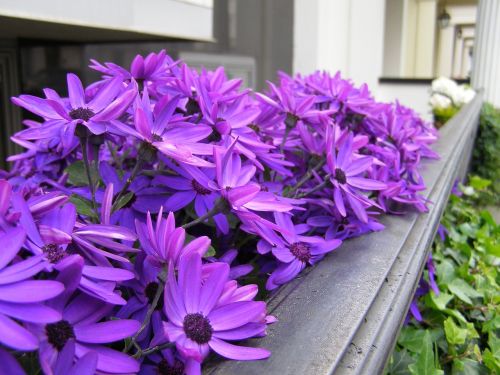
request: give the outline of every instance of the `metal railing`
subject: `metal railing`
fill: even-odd
[[[211,366],[204,371],[209,374],[268,375],[305,374],[317,375],[336,374],[381,374],[394,346],[419,280],[444,209],[455,180],[464,178],[470,161],[482,103],[482,94],[478,93],[474,100],[465,106],[440,130],[440,137],[434,148],[440,155],[441,159],[423,162],[422,174],[428,188],[424,193],[430,201],[429,212],[424,214],[410,213],[403,216],[385,216],[380,221],[386,226],[385,230],[349,240],[319,263],[285,286],[269,299],[269,312],[277,317],[279,322],[269,327],[267,337],[257,340],[250,340],[247,345],[257,345],[272,350],[272,355],[268,360],[247,362],[235,361],[224,361]]]

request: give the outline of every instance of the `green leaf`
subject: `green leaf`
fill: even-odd
[[[465,358],[461,360],[456,359],[453,361],[452,374],[455,375],[488,375],[490,374],[487,368],[478,362],[471,359]]]
[[[421,343],[422,347],[420,352],[417,357],[416,362],[410,365],[409,366],[410,373],[416,375],[438,375],[443,374],[443,371],[436,368],[432,341],[431,336],[429,331],[425,331],[425,334]]]
[[[492,181],[487,179],[484,179],[476,175],[469,177],[469,185],[478,190],[482,190],[488,187],[492,184]]]
[[[417,353],[421,352],[422,346],[422,341],[425,335],[425,331],[421,329],[417,329],[410,327],[405,327],[401,332],[398,342],[399,344],[407,349],[412,352]]]
[[[500,360],[494,356],[490,350],[486,349],[482,354],[483,362],[486,366],[489,370],[490,369],[492,374],[500,374]]]
[[[446,309],[446,306],[453,297],[453,295],[442,292],[438,295],[437,295],[432,291],[429,295],[430,299],[435,307],[439,310],[442,311]]]
[[[456,278],[451,282],[447,285],[449,290],[454,294],[460,299],[465,302],[472,305],[473,303],[471,298],[478,298],[483,296],[479,293],[463,280],[458,278]]]
[[[414,360],[407,350],[404,349],[400,351],[395,351],[392,356],[392,358],[387,368],[387,373],[390,375],[407,375],[409,372],[408,367],[415,362]]]
[[[449,317],[444,322],[444,329],[447,341],[451,345],[460,345],[464,344],[467,338],[469,333],[467,329],[463,329],[457,326],[453,320],[453,318]]]
[[[205,258],[210,257],[214,257],[216,254],[215,248],[211,245],[210,246],[207,251],[203,256]]]
[[[78,214],[95,219],[98,219],[93,209],[92,208],[92,203],[88,200],[80,196],[76,195],[71,195],[70,198],[70,202],[74,204],[76,208]]]
[[[87,176],[84,165],[84,161],[78,160],[66,168],[65,171],[69,175],[68,179],[69,183],[75,186],[88,186],[88,181]]]
[[[116,204],[116,207],[114,211],[117,211],[127,205],[131,200],[134,196],[134,192],[129,192],[120,197]]]

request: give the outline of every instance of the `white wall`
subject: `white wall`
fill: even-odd
[[[340,69],[344,77],[351,79],[358,85],[366,82],[377,99],[385,101],[392,101],[399,97],[401,103],[413,108],[426,118],[430,118],[427,104],[429,93],[429,87],[423,85],[379,84],[378,79],[382,76],[383,67],[385,0],[295,0],[294,18],[294,39],[293,68],[295,73],[310,73],[318,69],[324,69],[333,73]]]
[[[212,40],[212,20],[213,8],[210,0],[190,0],[189,2],[173,0],[86,0],[82,1],[62,0],[0,0],[0,15],[15,18],[60,24],[82,26],[92,28],[132,32],[154,35],[200,40]]]

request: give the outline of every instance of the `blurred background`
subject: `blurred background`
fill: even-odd
[[[242,77],[247,87],[262,90],[266,88],[266,80],[275,80],[278,69],[290,73],[309,73],[320,68],[333,72],[338,70],[357,84],[367,83],[378,100],[399,100],[429,119],[428,97],[431,80],[438,76],[447,76],[468,83],[471,77],[478,87],[498,76],[500,47],[500,0],[369,0],[87,0],[83,1],[53,0],[0,0],[0,98],[1,160],[12,151],[8,136],[21,127],[19,111],[10,104],[9,97],[24,93],[41,96],[43,87],[50,87],[66,95],[66,72],[75,72],[87,84],[96,79],[96,73],[87,68],[90,57],[102,62],[110,61],[128,68],[134,56],[164,49],[175,59],[179,57],[195,68],[203,66],[212,69],[223,64],[228,75]],[[490,101],[500,100],[497,87],[493,87]],[[486,71],[475,78],[474,71]],[[475,50],[481,44],[482,53]]]

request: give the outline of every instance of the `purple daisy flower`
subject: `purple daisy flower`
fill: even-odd
[[[185,358],[192,358],[200,363],[208,354],[210,349],[227,358],[239,360],[251,360],[269,358],[270,352],[264,349],[236,346],[225,341],[240,340],[263,334],[265,327],[266,306],[264,302],[248,301],[233,302],[216,307],[228,279],[229,267],[226,263],[214,264],[217,269],[212,271],[208,278],[202,284],[202,265],[201,258],[197,253],[181,258],[179,266],[179,275],[177,280],[173,268],[170,264],[165,294],[165,312],[170,321],[164,323],[165,332],[169,340],[175,343],[178,351]]]
[[[122,340],[135,334],[139,329],[141,324],[137,321],[124,319],[118,320],[100,321],[104,318],[110,316],[113,305],[107,304],[84,294],[74,295],[79,283],[81,265],[75,263],[61,270],[56,279],[65,283],[65,292],[58,297],[50,301],[49,305],[61,312],[62,319],[48,324],[31,324],[29,328],[39,339],[39,358],[42,369],[47,373],[51,373],[51,370],[59,360],[64,361],[59,357],[69,355],[62,351],[70,340],[74,340],[74,355],[75,359],[81,359],[90,352],[95,352],[97,356],[97,371],[114,374],[133,373],[139,371],[139,363],[125,354],[102,345]]]
[[[335,150],[333,137],[329,137],[327,149],[327,169],[330,174],[330,180],[333,185],[333,196],[336,207],[342,216],[346,216],[346,211],[344,199],[346,199],[350,206],[361,221],[368,222],[368,217],[366,211],[366,207],[374,206],[379,207],[376,203],[367,198],[359,192],[359,189],[369,191],[378,190],[382,190],[387,187],[385,183],[375,180],[361,177],[373,164],[373,158],[369,156],[363,156],[355,159],[352,152],[353,138],[352,132],[348,136],[337,152]]]
[[[338,239],[325,240],[324,238],[317,236],[304,236],[303,234],[311,228],[306,225],[294,225],[290,215],[282,213],[274,213],[276,224],[283,229],[279,235],[265,228],[261,229],[267,232],[265,236],[268,240],[261,239],[258,244],[257,250],[262,254],[271,252],[280,262],[276,270],[272,273],[267,282],[266,288],[271,290],[291,280],[303,270],[307,264],[313,265],[322,259],[328,252],[332,251],[341,245],[342,241]],[[270,238],[273,242],[271,243],[267,242]]]
[[[168,264],[172,262],[177,265],[181,256],[192,253],[196,253],[201,256],[208,250],[211,240],[206,236],[202,236],[195,239],[185,245],[186,236],[186,232],[184,228],[175,226],[175,217],[171,211],[165,220],[163,216],[163,209],[160,209],[154,228],[150,212],[148,213],[146,223],[142,223],[136,219],[136,226],[137,232],[141,246],[144,251],[153,264]]]
[[[64,100],[51,89],[45,89],[45,99],[27,95],[11,98],[15,104],[47,120],[42,128],[30,129],[33,133],[28,137],[25,130],[24,135],[25,139],[45,139],[59,135],[66,146],[74,145],[74,137],[76,126],[80,124],[86,127],[91,133],[99,135],[105,132],[109,121],[118,119],[130,105],[136,95],[136,89],[128,89],[124,90],[122,80],[117,78],[109,81],[88,101],[83,86],[80,80],[75,74],[69,73],[67,77],[69,100]]]

